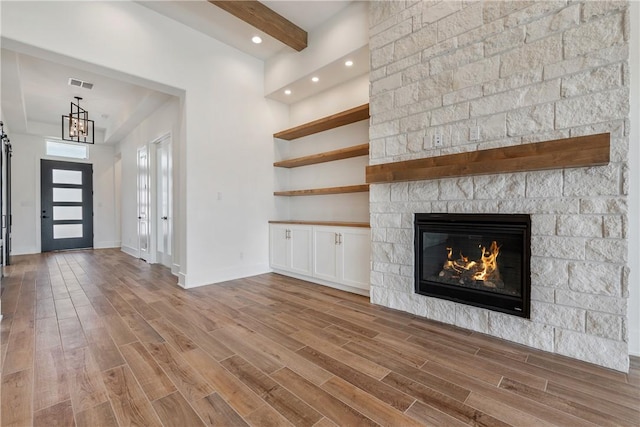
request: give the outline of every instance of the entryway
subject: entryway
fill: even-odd
[[[93,171],[92,164],[47,160],[41,159],[41,251],[46,252],[60,250],[87,248],[92,248],[94,243],[93,234]]]

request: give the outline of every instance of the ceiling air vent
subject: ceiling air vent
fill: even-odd
[[[94,84],[77,79],[73,78],[69,78],[68,84],[71,86],[81,87],[89,90],[93,88]]]

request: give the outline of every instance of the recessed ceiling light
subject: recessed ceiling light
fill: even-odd
[[[285,95],[291,95],[292,91],[289,89],[287,89],[284,91]]]
[[[349,67],[353,66],[354,63],[352,62],[354,61],[348,60],[345,62],[345,66]]]
[[[262,43],[262,38],[258,36],[253,36],[251,40],[252,40],[253,43],[258,44]]]
[[[316,83],[317,81],[318,83],[319,79],[317,76],[315,76],[311,78],[312,82]]]

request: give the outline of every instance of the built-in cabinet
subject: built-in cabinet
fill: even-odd
[[[370,254],[371,244],[369,224],[364,222],[328,221],[324,218],[317,218],[317,221],[301,221],[295,218],[282,221],[270,221],[270,266],[276,272],[361,294],[368,295],[370,284]],[[290,141],[369,119],[369,105],[366,104],[289,129],[274,134],[275,139]],[[319,152],[310,155],[279,160],[274,163],[275,168],[298,168],[369,155],[369,143],[352,144],[346,141],[342,148]],[[348,185],[319,187],[304,189],[287,189],[274,192],[274,196],[280,197],[305,196],[322,196],[339,194],[368,192],[369,186],[361,181]]]
[[[318,225],[307,225],[280,223],[270,223],[270,258],[271,268],[276,272],[357,293],[368,295],[370,283],[370,252],[371,248],[370,229],[363,226],[346,227],[342,226]]]

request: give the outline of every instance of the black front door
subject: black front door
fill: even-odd
[[[47,160],[42,159],[41,164],[41,238],[42,252],[93,247],[93,201],[92,168],[91,164]]]

